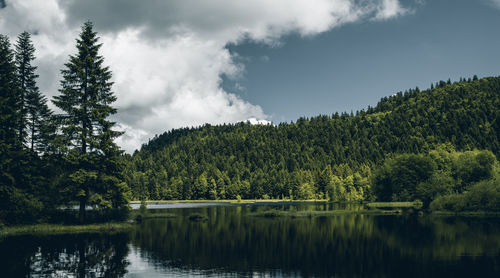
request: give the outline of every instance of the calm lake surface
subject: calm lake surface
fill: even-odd
[[[198,204],[193,207],[183,205],[150,209],[151,213],[167,212],[174,213],[178,217],[145,220],[130,232],[108,235],[97,234],[38,236],[17,236],[0,239],[0,277],[207,277],[263,277],[490,277],[500,277],[500,218],[478,218],[397,216],[348,215],[306,218],[266,218],[247,216],[251,212],[271,209],[294,210],[330,210],[339,208],[331,204],[218,205],[205,206]],[[207,217],[206,221],[191,222],[188,216],[196,212]]]

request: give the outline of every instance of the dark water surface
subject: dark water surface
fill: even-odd
[[[310,204],[306,205],[274,205],[218,206],[186,208],[151,209],[151,213],[168,212],[177,214],[175,218],[146,220],[130,232],[111,235],[87,234],[81,235],[19,236],[0,239],[0,277],[152,277],[221,276],[336,277],[500,277],[500,218],[479,218],[396,216],[351,215],[305,218],[266,218],[247,216],[249,212],[271,208],[287,210],[328,210],[337,208],[329,204]],[[188,216],[196,212],[207,217],[206,221],[191,222]]]

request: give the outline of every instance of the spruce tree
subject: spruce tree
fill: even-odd
[[[20,142],[25,143],[27,136],[27,109],[26,104],[28,95],[38,90],[36,83],[36,78],[39,76],[35,74],[36,67],[31,64],[35,57],[34,55],[35,49],[32,43],[28,32],[22,32],[19,36],[15,46],[15,61],[17,76],[17,83],[20,89],[18,93],[19,106],[18,130],[18,138]]]
[[[20,113],[19,87],[17,82],[14,58],[14,53],[11,49],[9,40],[6,36],[0,35],[0,221],[4,220],[10,223],[15,223],[31,221],[35,219],[42,208],[42,205],[33,193],[33,189],[27,181],[26,166],[27,162],[18,133]]]
[[[61,72],[62,76],[60,95],[53,98],[53,103],[65,113],[59,116],[61,123],[61,132],[64,137],[64,151],[69,170],[68,177],[68,184],[64,191],[71,193],[71,199],[76,198],[79,202],[79,216],[81,222],[85,221],[85,206],[94,205],[104,209],[125,207],[127,203],[127,185],[122,181],[121,174],[123,166],[120,157],[122,152],[112,140],[121,135],[121,133],[113,130],[115,123],[107,118],[118,111],[110,105],[117,99],[112,92],[111,72],[109,68],[103,65],[105,59],[98,53],[101,46],[97,33],[93,31],[93,25],[90,21],[83,25],[80,38],[76,40],[77,54],[69,56],[69,61]]]
[[[31,40],[31,36],[28,32],[24,32],[19,35],[15,48],[15,59],[17,74],[17,81],[20,88],[19,95],[19,127],[18,125],[19,139],[22,142],[27,142],[31,150],[43,153],[48,149],[51,135],[54,131],[51,124],[52,113],[48,107],[46,97],[41,94],[36,84],[36,79],[38,76],[35,72],[38,67],[31,65],[35,58],[35,48]]]
[[[16,81],[14,58],[14,55],[10,47],[10,42],[7,36],[0,35],[0,187],[14,184],[14,178],[11,169],[12,156],[17,144],[17,140],[16,123],[18,123],[18,102],[17,95],[19,90]]]

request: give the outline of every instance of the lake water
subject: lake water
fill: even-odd
[[[0,239],[0,277],[218,277],[443,277],[500,277],[500,218],[459,218],[455,217],[347,215],[305,218],[267,218],[248,216],[249,212],[271,209],[298,210],[329,210],[338,208],[332,204],[211,206],[195,205],[198,207],[181,206],[150,210],[151,213],[166,212],[174,213],[178,217],[146,220],[130,232],[108,235],[96,234],[41,236],[19,236]],[[207,217],[206,221],[190,221],[189,216],[196,212]]]

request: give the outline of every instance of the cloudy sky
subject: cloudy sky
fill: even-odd
[[[83,23],[88,20],[93,22],[103,44],[102,53],[114,76],[118,113],[115,118],[126,134],[116,141],[130,153],[149,138],[172,128],[243,121],[249,119],[274,122],[293,121],[299,117],[362,109],[377,102],[382,97],[413,87],[427,88],[433,82],[450,78],[455,81],[460,77],[500,75],[500,0],[228,0],[43,0],[0,0],[0,31],[13,39],[24,30],[31,32],[35,42],[40,89],[50,98],[58,93],[60,70],[70,54],[75,53],[75,40]]]

